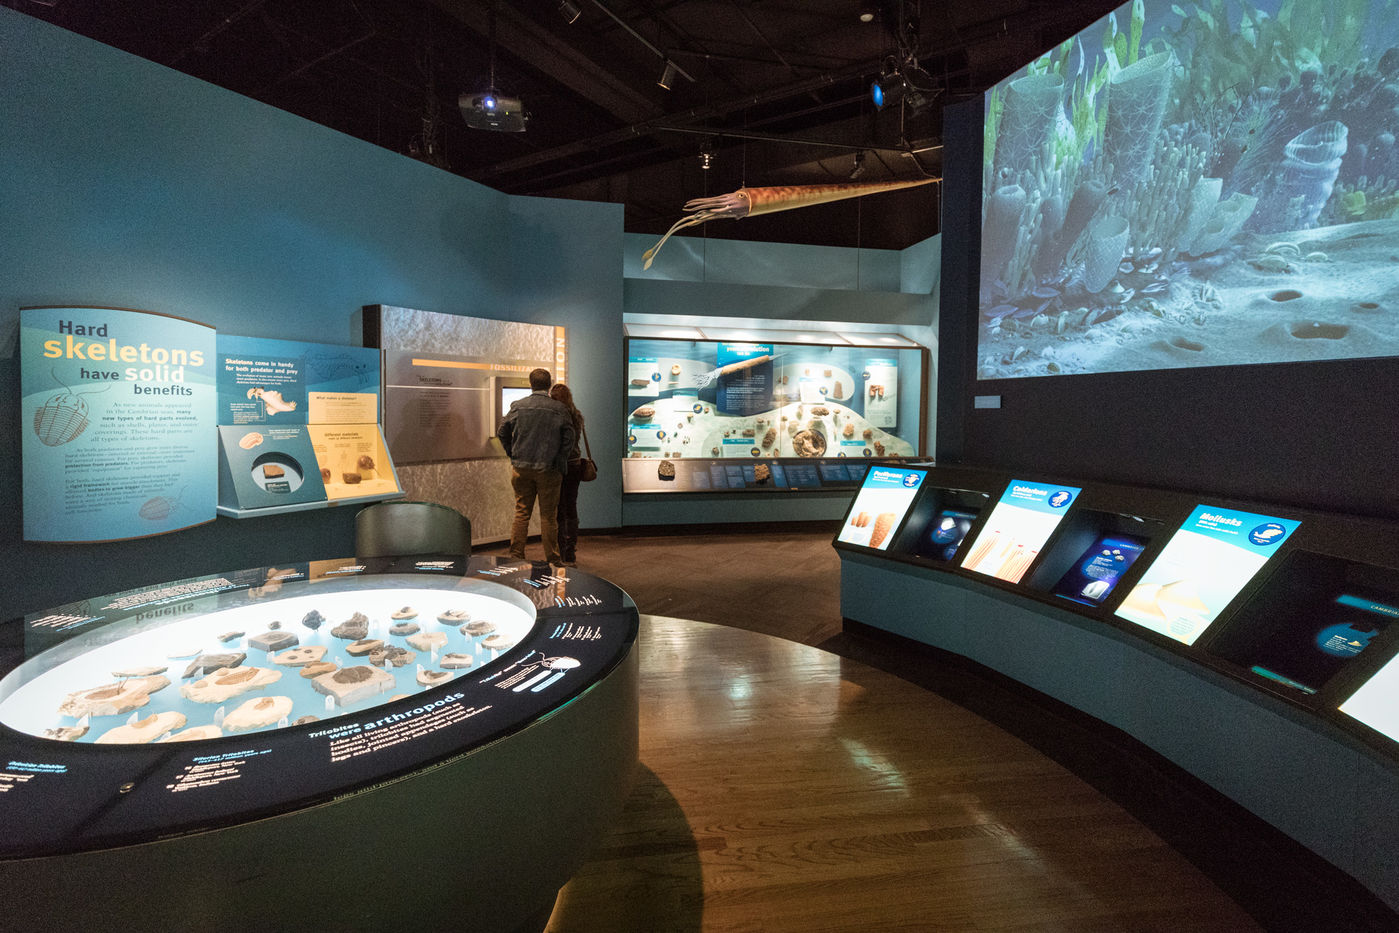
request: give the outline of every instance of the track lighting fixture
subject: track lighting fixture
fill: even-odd
[[[578,19],[581,14],[581,9],[569,0],[562,0],[558,7],[558,11],[568,24],[572,24]]]
[[[711,170],[715,154],[712,142],[707,141],[702,144],[699,155],[700,164],[700,168],[705,171]]]
[[[854,154],[854,161],[850,172],[848,176],[849,180],[855,180],[863,176],[866,172],[866,151],[860,150]]]
[[[677,66],[671,61],[667,59],[664,66],[663,73],[657,83],[662,89],[670,91],[678,74]]]

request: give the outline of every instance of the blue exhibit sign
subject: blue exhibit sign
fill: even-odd
[[[375,423],[379,422],[380,354],[376,349],[237,336],[221,335],[217,339],[219,425],[260,424]]]
[[[24,538],[29,541],[84,542],[135,538],[170,532],[215,519],[217,481],[216,448],[211,442],[216,424],[215,330],[205,325],[152,312],[84,307],[46,307],[21,310],[20,344]]]
[[[927,475],[927,470],[875,466],[869,470],[849,510],[837,540],[843,543],[883,550],[888,548],[895,536]]]
[[[1117,616],[1191,646],[1299,525],[1297,521],[1235,510],[1199,505],[1179,529],[1117,610]]]
[[[1013,479],[1002,495],[962,563],[963,568],[1014,583],[1018,582],[1038,556],[1039,552],[1082,490],[1078,487]]]

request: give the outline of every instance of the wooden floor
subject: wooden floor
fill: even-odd
[[[579,543],[579,568],[615,582],[632,596],[641,611],[641,769],[617,829],[561,893],[548,933],[618,933],[1052,930],[1097,931],[1399,930],[1399,920],[1367,892],[1209,789],[1175,775],[1130,742],[1117,743],[1067,710],[1046,706],[984,671],[922,657],[841,627],[835,527],[798,530],[588,535]],[[502,545],[477,549],[503,555]]]
[[[647,616],[641,629],[641,770],[617,830],[560,894],[549,933],[682,933],[849,933],[853,931],[1243,931],[1257,929],[1248,916],[1170,847],[1101,794],[1027,745],[950,702],[901,679],[812,647],[727,626]]]

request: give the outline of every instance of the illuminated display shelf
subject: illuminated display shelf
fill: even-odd
[[[1271,823],[1360,881],[1392,906],[1399,906],[1399,878],[1370,841],[1399,831],[1399,813],[1368,808],[1316,820],[1316,801],[1360,782],[1375,799],[1399,800],[1399,721],[1392,715],[1399,665],[1399,561],[1399,526],[1387,522],[1174,492],[963,466],[928,466],[918,494],[884,546],[876,549],[839,532],[832,541],[841,559],[841,610],[848,627],[873,634],[885,633],[965,657],[1127,733]],[[1017,583],[962,567],[988,523],[992,504],[1026,479],[1037,488],[1083,487]],[[1101,557],[1102,543],[1124,542],[1135,552],[1120,570]],[[1179,550],[1206,534],[1221,538],[1208,543],[1210,562],[1183,560]],[[1159,630],[1136,620],[1159,607],[1167,611]],[[1185,613],[1182,632],[1172,630],[1171,610]],[[854,496],[841,529],[859,517]]]
[[[543,909],[606,830],[628,792],[637,749],[636,607],[615,585],[572,569],[493,558],[444,558],[440,560],[348,559],[213,575],[70,604],[4,624],[0,692],[0,811],[8,831],[0,845],[0,881],[35,898],[16,930],[70,925],[88,903],[109,924],[124,916],[178,926],[178,904],[152,904],[122,878],[175,877],[180,865],[201,864],[196,886],[228,917],[266,892],[230,892],[222,880],[247,872],[247,858],[283,878],[317,864],[316,924],[351,925],[368,910],[436,921],[450,915],[481,929],[511,929]],[[411,875],[446,864],[479,880],[429,907],[411,885],[362,885],[352,827],[365,827],[370,851],[393,851],[399,868]],[[462,833],[451,828],[453,806],[471,814]],[[276,922],[289,923],[302,908],[283,905]]]

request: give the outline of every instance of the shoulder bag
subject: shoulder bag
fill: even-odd
[[[586,428],[584,427],[581,432],[584,445],[587,455],[581,459],[581,481],[585,482],[595,480],[598,474],[595,462],[591,456],[591,452],[586,433]]]

